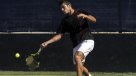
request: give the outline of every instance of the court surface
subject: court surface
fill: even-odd
[[[0,76],[76,76],[76,73],[72,71],[0,71]],[[112,72],[107,72],[109,73],[105,72],[92,72],[92,75],[95,76],[136,76],[136,71],[135,73],[129,72],[120,73]]]

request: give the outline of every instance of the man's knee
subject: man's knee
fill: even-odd
[[[77,51],[74,56],[75,60],[78,61],[82,61],[84,58],[84,56],[82,52],[78,51]]]
[[[75,58],[76,62],[77,61],[81,60],[81,56],[80,56],[76,54],[74,58]]]

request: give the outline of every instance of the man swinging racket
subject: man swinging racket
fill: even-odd
[[[88,21],[92,23],[95,23],[96,22],[96,18],[94,17],[89,13],[84,10],[78,10],[74,9],[69,1],[66,0],[59,2],[60,6],[60,7],[63,13],[66,15],[62,20],[60,24],[60,25],[57,30],[57,34],[50,39],[45,42],[44,42],[40,45],[45,48],[46,47],[50,44],[59,40],[60,40],[65,33],[69,33],[70,35],[71,40],[73,44],[73,62],[76,68],[76,70],[77,76],[82,76],[84,74],[86,76],[92,76],[89,72],[87,68],[84,65],[85,60],[87,55],[93,50],[94,46],[94,39],[91,33],[91,31],[88,24]]]

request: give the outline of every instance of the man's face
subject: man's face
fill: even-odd
[[[60,7],[62,12],[67,15],[68,14],[70,13],[71,5],[62,4]]]

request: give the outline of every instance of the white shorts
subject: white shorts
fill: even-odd
[[[85,62],[86,56],[93,50],[94,46],[94,40],[85,40],[83,41],[74,48],[73,49],[73,62],[75,65],[75,61],[74,56],[77,51],[79,51],[83,53],[84,55],[84,60],[83,58],[82,62]]]

